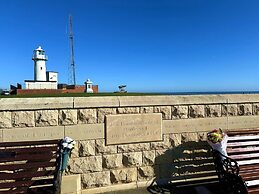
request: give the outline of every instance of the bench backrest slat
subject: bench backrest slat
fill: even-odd
[[[240,147],[236,148],[227,148],[227,152],[228,154],[232,154],[241,153],[239,154],[244,153],[248,153],[257,152],[259,151],[259,147],[243,147],[239,148]]]
[[[16,142],[2,142],[0,143],[0,147],[9,147],[22,146],[26,146],[41,145],[55,144],[59,144],[60,140],[44,140],[42,141],[32,141]]]
[[[47,161],[43,162],[33,162],[21,164],[15,164],[17,165],[10,164],[6,164],[0,165],[0,171],[13,170],[29,170],[37,168],[55,167],[57,166],[57,162],[55,161],[51,162]]]
[[[249,146],[254,146],[259,145],[259,141],[246,141],[244,142],[238,142],[228,143],[227,145],[228,149],[230,147],[234,147]]]
[[[0,180],[10,180],[21,179],[40,177],[47,176],[51,176],[55,174],[55,170],[47,170],[43,171],[37,171],[39,172],[30,171],[32,172],[28,171],[17,173],[1,173],[0,176]]]
[[[54,191],[53,187],[58,170],[58,161],[60,144],[60,140],[49,140],[47,141],[41,141],[19,142],[8,142],[0,143],[0,192],[13,193],[24,193],[28,192],[28,189],[36,189],[35,186],[43,189],[48,188],[52,191]],[[40,193],[50,193],[41,191]],[[4,191],[1,189],[6,189]]]
[[[252,140],[256,140],[257,139],[258,140],[259,139],[259,135],[248,135],[246,136],[232,136],[228,137],[228,141],[241,141]]]
[[[1,189],[17,187],[28,187],[32,186],[47,185],[53,185],[53,179],[51,178],[46,179],[48,178],[40,180],[24,180],[12,182],[0,183],[0,187]]]
[[[53,146],[52,144],[51,146],[39,147],[31,147],[19,148],[15,148],[3,147],[3,149],[0,148],[0,155],[1,157],[1,153],[13,152],[20,153],[31,153],[29,154],[38,153],[40,152],[41,153],[52,151],[57,151],[57,145]]]

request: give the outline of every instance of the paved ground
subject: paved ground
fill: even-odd
[[[220,188],[218,184],[209,184],[211,185],[206,185],[191,187],[172,188],[167,189],[163,190],[166,191],[165,194],[223,194],[221,193],[219,188]],[[148,192],[146,188],[140,188],[142,189],[127,190],[123,191],[109,192],[105,194],[155,194],[162,193],[160,189],[160,192],[159,189],[152,189],[149,191]]]

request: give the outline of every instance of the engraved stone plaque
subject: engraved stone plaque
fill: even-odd
[[[151,114],[135,114],[113,115],[106,115],[106,145],[116,144],[120,144],[141,142],[162,141],[162,113],[153,113]]]

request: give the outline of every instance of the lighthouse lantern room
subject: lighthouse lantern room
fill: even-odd
[[[45,51],[39,46],[38,48],[34,50],[32,59],[34,62],[34,81],[47,81],[46,72],[46,61],[48,60],[46,54],[45,56]]]

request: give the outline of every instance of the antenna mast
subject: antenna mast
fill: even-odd
[[[70,61],[71,59],[69,66],[69,83],[67,84],[72,85],[76,85],[75,70],[74,53],[74,40],[72,28],[72,17],[73,16],[69,15],[70,28],[69,37],[70,53]]]

